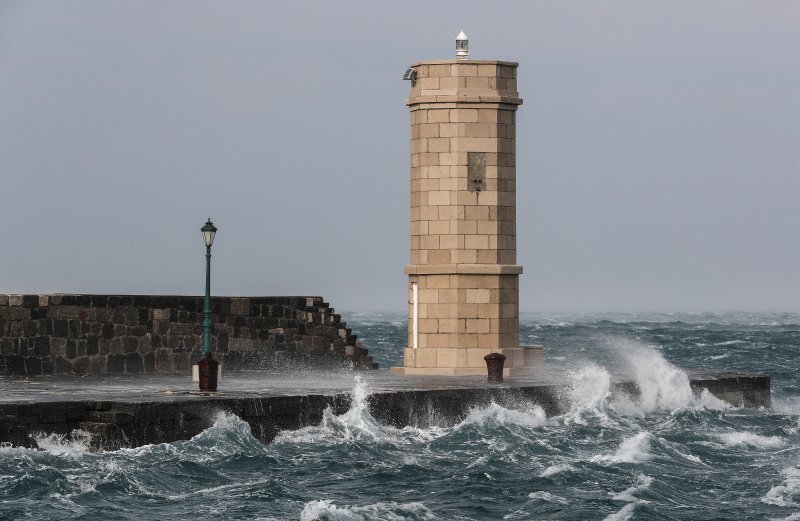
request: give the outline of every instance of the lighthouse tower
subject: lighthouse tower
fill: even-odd
[[[516,113],[522,101],[517,92],[517,63],[491,60],[469,60],[468,38],[463,32],[456,38],[456,60],[423,61],[412,64],[404,77],[412,81],[408,102],[411,118],[411,255],[405,271],[408,276],[408,345],[404,352],[404,366],[391,369],[393,373],[412,375],[486,375],[486,354],[497,352],[506,355],[505,372],[507,376],[531,374],[541,360],[542,346],[519,346],[519,279],[522,269],[516,258],[516,163],[515,159]]]

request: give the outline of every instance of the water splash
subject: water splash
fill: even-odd
[[[578,370],[568,372],[568,378],[569,382],[568,389],[568,399],[573,410],[590,409],[595,409],[604,406],[610,395],[611,379],[609,372],[605,368],[595,365],[589,365]]]
[[[367,383],[359,375],[354,377],[354,385],[351,395],[351,404],[347,412],[337,416],[330,407],[325,409],[321,423],[317,426],[306,427],[293,431],[282,432],[275,438],[275,443],[314,443],[319,442],[342,443],[357,441],[363,441],[376,443],[385,442],[393,443],[398,440],[391,434],[399,430],[381,424],[370,414],[368,400],[370,393]]]
[[[664,411],[671,411],[687,407],[694,400],[688,376],[682,371],[666,361],[661,353],[651,346],[628,342],[619,346],[624,349],[625,357],[631,368],[640,392],[639,405],[645,412]]]
[[[90,451],[91,433],[77,429],[67,435],[63,434],[39,434],[33,437],[38,448],[52,455],[61,456],[80,457]]]
[[[702,409],[720,411],[732,409],[734,408],[734,406],[718,398],[706,389],[703,389],[699,397],[693,399],[692,406],[697,409]]]

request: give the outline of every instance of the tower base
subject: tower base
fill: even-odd
[[[437,366],[436,361],[438,349],[432,348],[414,350],[406,348],[406,367],[390,367],[390,374],[413,376],[487,376],[487,368],[485,362],[482,357],[491,352],[499,352],[507,357],[503,373],[505,377],[528,376],[535,374],[542,364],[543,356],[543,345],[532,345],[512,348],[493,350],[489,349],[481,350],[477,350],[447,349],[448,352],[457,351],[464,351],[464,357],[470,362],[462,366]],[[467,357],[467,350],[472,356]]]

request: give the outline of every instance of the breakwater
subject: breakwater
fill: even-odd
[[[41,382],[21,382],[6,386],[4,401],[0,403],[0,441],[19,446],[35,446],[38,434],[87,435],[93,448],[108,450],[191,438],[210,426],[219,412],[232,413],[248,423],[254,436],[267,444],[281,432],[320,424],[326,409],[341,415],[351,407],[353,373],[318,373],[292,378],[264,374],[224,380],[220,393],[204,395],[191,391],[194,386],[184,378],[141,380],[146,377],[116,381],[57,380]],[[483,378],[395,378],[383,371],[369,372],[368,379],[372,392],[367,399],[370,413],[378,422],[396,427],[451,424],[464,418],[472,408],[485,406],[493,402],[511,408],[521,403],[535,403],[550,416],[563,413],[570,389],[567,379],[556,375],[535,379],[515,379],[499,385],[488,385]],[[770,405],[770,377],[758,373],[690,372],[688,382],[694,395],[700,395],[705,389],[718,399],[736,406],[757,407]],[[637,399],[641,391],[635,382],[623,378],[615,380],[609,387],[609,393]]]
[[[4,375],[36,376],[54,374],[149,373],[187,373],[191,364],[198,359],[202,333],[203,297],[188,296],[52,294],[48,295],[0,295],[0,372]],[[319,296],[295,296],[291,297],[212,297],[212,349],[227,371],[276,367],[349,365],[360,368],[373,368],[373,361],[341,316]]]

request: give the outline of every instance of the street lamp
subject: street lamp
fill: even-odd
[[[203,344],[201,354],[203,356],[210,352],[210,340],[212,328],[211,316],[210,293],[210,275],[211,249],[217,229],[213,224],[209,218],[201,230],[206,248],[206,279],[205,286],[204,309],[203,336]]]
[[[210,284],[210,275],[211,249],[217,229],[213,224],[209,218],[201,230],[206,248],[206,276],[204,306],[203,337],[203,344],[201,352],[201,359],[198,364],[199,380],[200,392],[216,392],[217,388],[218,372],[219,363],[212,358],[210,349],[212,328],[211,313]]]

